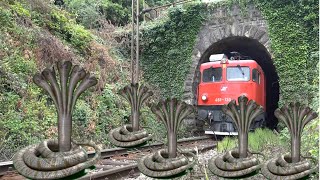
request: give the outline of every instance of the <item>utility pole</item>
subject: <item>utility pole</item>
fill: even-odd
[[[146,7],[146,5],[145,0],[143,0],[143,9],[147,8]],[[146,15],[144,13],[143,15],[143,21],[147,20],[146,19]]]
[[[132,26],[131,41],[131,82],[133,85],[136,81],[135,80],[134,65],[135,67],[134,49],[134,41],[135,29],[134,24],[135,26],[135,22],[134,19],[135,21],[134,5],[134,0],[132,0]]]
[[[139,19],[140,15],[139,8],[139,0],[136,0],[136,60],[135,64],[136,62],[136,68],[135,66],[136,70],[135,74],[136,76],[136,83],[140,82],[139,81]]]
[[[140,15],[139,6],[139,0],[136,0],[136,6],[135,4],[135,0],[132,0],[132,25],[131,44],[131,83],[134,84],[138,83],[139,81],[139,19]]]

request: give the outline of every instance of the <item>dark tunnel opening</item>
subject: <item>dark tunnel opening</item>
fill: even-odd
[[[229,37],[221,40],[211,45],[204,53],[201,57],[196,72],[198,72],[200,64],[204,63],[209,61],[210,54],[219,54],[223,53],[228,54],[233,51],[239,52],[241,55],[249,56],[259,64],[263,70],[265,74],[266,80],[266,109],[267,119],[266,126],[271,129],[276,128],[278,121],[275,117],[274,114],[275,109],[278,107],[279,95],[279,85],[278,80],[279,78],[272,60],[270,55],[266,48],[257,40],[245,37],[239,36],[235,36],[233,37]],[[199,79],[193,81],[197,84],[199,83]],[[193,91],[196,95],[196,89],[194,85]],[[197,99],[196,100],[193,102],[197,102]],[[194,76],[198,78],[199,76]]]

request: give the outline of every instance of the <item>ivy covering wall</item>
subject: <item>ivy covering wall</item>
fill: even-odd
[[[297,0],[292,1],[262,0],[230,0],[216,3],[210,7],[226,6],[231,9],[233,5],[238,4],[244,13],[248,4],[255,4],[260,10],[267,21],[268,27],[268,33],[271,40],[274,65],[279,76],[280,90],[280,105],[285,102],[298,99],[308,103],[316,96],[318,79],[318,75],[314,73],[318,56],[312,55],[312,53],[318,54],[318,2]],[[169,19],[151,26],[144,29],[142,37],[143,41],[142,66],[145,73],[144,76],[149,82],[158,86],[162,91],[162,96],[176,96],[181,97],[183,93],[184,84],[191,62],[191,56],[195,43],[196,37],[200,29],[202,23],[206,21],[207,5],[196,3],[180,8],[171,8],[169,14]]]
[[[144,28],[142,37],[143,41],[142,49],[142,67],[144,71],[144,78],[152,84],[158,86],[161,90],[161,95],[164,97],[171,97],[169,96],[182,97],[183,91],[184,81],[189,70],[192,61],[191,57],[196,38],[203,21],[205,20],[205,4],[196,3],[194,4],[189,4],[183,8],[177,7],[170,9],[168,13],[168,18],[163,22],[152,24],[152,26]]]
[[[280,104],[290,101],[298,100],[310,104],[317,95],[317,86],[313,86],[318,83],[318,74],[315,74],[318,61],[318,57],[314,54],[319,54],[319,49],[318,45],[319,39],[318,33],[319,27],[318,21],[319,17],[318,10],[318,1],[304,1],[300,0],[290,1],[262,0],[256,0],[257,5],[263,14],[268,23],[269,31],[269,35],[271,39],[273,54],[275,58],[273,60],[279,77],[280,87]]]

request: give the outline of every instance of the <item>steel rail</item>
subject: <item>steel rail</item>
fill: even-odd
[[[129,154],[133,152],[138,152],[142,150],[159,148],[163,146],[165,144],[161,143],[152,143],[154,144],[139,146],[141,147],[127,148],[117,148],[105,149],[101,151],[101,159],[104,159],[112,157],[116,155],[122,155]],[[7,161],[5,162],[0,162],[0,176],[4,175],[6,172],[11,170],[14,169],[13,162],[11,161]],[[200,137],[195,137],[179,139],[177,142],[179,143],[183,143],[196,141],[209,139],[213,138],[210,136],[198,136]],[[89,151],[88,153],[88,157],[91,158],[94,156],[95,152],[93,151]]]
[[[101,151],[101,159],[109,158],[116,155],[121,155],[131,153],[135,151],[138,151],[153,148],[158,148],[164,145],[163,143],[152,143],[154,144],[139,146],[141,147],[127,148],[119,148],[105,149]],[[210,139],[212,137],[208,136],[199,136],[201,137],[187,138],[181,139],[176,142],[181,143],[203,140]],[[91,158],[93,157],[95,153],[94,151],[90,151],[89,153],[88,151],[88,157]]]
[[[81,180],[106,179],[114,180],[115,179],[121,178],[128,175],[129,173],[133,171],[135,172],[139,172],[138,165],[137,167],[137,163],[135,163],[121,167],[119,167],[103,171],[95,173],[89,174],[86,175],[80,178],[77,179],[80,180]]]
[[[133,164],[128,165],[111,169],[94,173],[89,173],[86,175],[78,179],[81,180],[91,180],[96,179],[94,180],[105,179],[113,179],[111,180],[123,178],[128,176],[133,173],[138,173],[140,172],[138,168],[137,163],[133,163]],[[198,149],[199,152],[205,151],[216,147],[216,143]],[[196,150],[194,149],[190,149],[190,152],[194,152],[195,154]]]

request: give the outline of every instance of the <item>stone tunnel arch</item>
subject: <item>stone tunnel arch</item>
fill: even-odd
[[[191,104],[197,104],[197,87],[199,83],[200,74],[199,69],[200,64],[207,62],[211,54],[228,53],[232,51],[236,51],[244,55],[252,57],[262,68],[266,77],[266,83],[267,101],[266,106],[268,119],[267,123],[267,127],[271,128],[275,128],[277,124],[277,120],[274,116],[273,112],[278,107],[279,95],[279,85],[278,80],[279,78],[273,63],[269,37],[267,31],[266,22],[261,16],[260,12],[253,6],[249,7],[250,11],[250,17],[252,18],[247,19],[239,17],[240,15],[236,13],[238,7],[234,6],[231,15],[229,14],[223,13],[224,9],[218,9],[212,13],[216,16],[212,16],[206,23],[199,32],[197,42],[193,52],[192,65],[186,80],[185,83],[185,90],[183,98],[185,101]],[[228,20],[226,21],[226,16],[228,16]],[[225,21],[221,21],[223,18]]]

